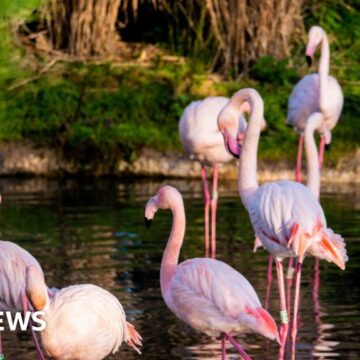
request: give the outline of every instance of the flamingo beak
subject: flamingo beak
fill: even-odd
[[[308,65],[308,67],[311,67],[312,63],[312,57],[308,55],[306,55],[306,61]]]
[[[228,130],[224,130],[223,134],[225,143],[226,150],[234,157],[237,159],[239,159],[241,151],[241,145],[226,131]]]
[[[149,229],[152,223],[152,219],[149,219],[145,217],[144,219],[146,228]]]

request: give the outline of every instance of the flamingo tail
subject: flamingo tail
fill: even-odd
[[[325,229],[322,233],[322,237],[319,243],[321,253],[321,257],[330,262],[334,262],[340,269],[345,270],[345,264],[348,260],[346,249],[346,245],[344,240],[340,235],[335,233],[330,229]]]
[[[138,347],[138,346],[142,346],[142,341],[141,343],[142,338],[140,334],[137,332],[135,328],[131,323],[127,322],[127,326],[128,338],[127,344],[135,350],[139,354],[141,354],[141,352]]]

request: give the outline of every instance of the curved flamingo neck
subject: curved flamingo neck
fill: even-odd
[[[320,101],[320,108],[322,112],[326,115],[325,110],[326,112],[327,106],[327,87],[329,71],[330,55],[330,50],[327,36],[324,31],[321,44],[321,53],[318,73],[319,73]]]
[[[181,198],[170,207],[172,212],[173,216],[172,228],[163,256],[161,264],[160,277],[161,291],[164,298],[166,291],[169,287],[170,281],[176,270],[178,263],[179,256],[184,237],[186,224],[185,213],[183,202]]]
[[[307,163],[307,186],[317,199],[319,199],[320,191],[320,171],[319,166],[318,153],[315,141],[314,134],[316,130],[320,131],[323,125],[323,114],[318,112],[312,114],[309,118],[306,125],[304,138],[305,142],[305,147]]]
[[[257,152],[261,129],[263,122],[263,102],[259,94],[254,89],[244,89],[236,93],[231,99],[228,105],[235,108],[239,111],[243,111],[243,105],[247,102],[250,106],[250,114],[248,126],[246,130],[239,163],[238,188],[242,201],[245,207],[248,208],[250,204],[250,199],[253,194],[258,188],[257,175]]]

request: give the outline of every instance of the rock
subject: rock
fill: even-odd
[[[66,159],[54,149],[45,147],[38,147],[30,143],[12,143],[0,145],[0,176],[21,175],[43,176],[51,177],[69,174],[84,174],[96,176],[113,175],[121,176],[130,175],[153,177],[194,178],[200,178],[200,164],[189,159],[184,155],[177,152],[162,152],[149,148],[144,148],[133,163],[120,159],[115,165],[101,162],[84,164],[76,159]],[[360,183],[360,149],[354,155],[350,155],[339,160],[335,168],[326,168],[326,163],[321,175],[322,182],[335,182]],[[272,181],[282,179],[294,179],[294,163],[259,161],[258,170],[259,181]],[[221,178],[232,179],[237,179],[237,163],[234,161],[219,168]],[[305,177],[307,171],[303,171]]]

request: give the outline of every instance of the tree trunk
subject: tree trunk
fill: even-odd
[[[50,40],[54,49],[59,50],[74,56],[84,58],[95,56],[104,56],[115,53],[119,40],[119,36],[116,30],[116,23],[121,0],[51,0],[46,6],[45,17],[45,21],[49,34]]]
[[[295,32],[302,33],[304,29],[301,13],[304,0],[262,0],[258,1],[236,0],[206,0],[212,26],[211,28],[216,38],[218,45],[217,63],[215,66],[220,67],[223,72],[227,73],[232,72],[235,76],[242,72],[248,70],[249,66],[262,56],[269,55],[279,58],[290,55],[291,45],[291,39]]]

